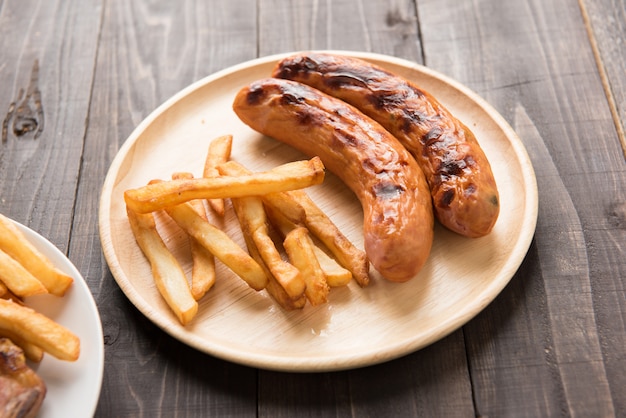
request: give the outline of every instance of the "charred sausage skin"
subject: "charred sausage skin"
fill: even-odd
[[[346,103],[300,83],[272,78],[256,81],[241,89],[234,100],[233,109],[240,119],[254,130],[290,145],[308,155],[320,157],[328,169],[339,177],[356,194],[363,208],[364,218],[363,230],[365,251],[373,266],[386,279],[399,282],[406,281],[417,275],[427,260],[432,245],[434,221],[428,188],[422,173],[414,159],[396,139],[377,123]]]
[[[281,60],[275,68],[272,75],[279,78],[294,80],[311,86],[351,104],[378,122],[396,137],[413,155],[424,172],[431,192],[435,215],[444,226],[466,237],[480,237],[488,234],[496,222],[499,212],[499,196],[491,167],[474,134],[431,95],[417,87],[411,82],[384,69],[357,58],[325,53],[310,52],[294,55]]]

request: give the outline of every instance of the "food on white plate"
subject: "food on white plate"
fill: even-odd
[[[415,160],[396,138],[377,123],[352,106],[311,87],[292,81],[272,78],[255,81],[242,88],[235,97],[233,108],[240,119],[254,130],[292,146],[311,157],[319,156],[326,167],[340,178],[356,195],[362,204],[364,215],[363,231],[365,252],[374,267],[386,279],[397,282],[404,282],[416,276],[427,261],[432,245],[434,224],[431,199],[424,175]]]
[[[396,137],[413,155],[424,172],[431,191],[435,216],[446,227],[466,237],[480,237],[488,234],[496,223],[499,213],[499,194],[489,161],[472,131],[458,119],[433,96],[410,81],[385,69],[357,58],[328,53],[306,52],[287,57],[278,62],[272,73],[275,77],[299,81],[348,102],[378,122]]]
[[[28,341],[44,351],[61,360],[68,361],[75,361],[79,358],[80,352],[80,339],[68,329],[55,321],[29,307],[15,301],[0,298],[0,336],[5,332],[16,335],[23,340]]]
[[[45,383],[39,375],[28,366],[22,349],[7,338],[0,338],[0,417],[8,417],[33,418],[37,416],[45,397],[47,389]]]
[[[48,292],[56,296],[63,296],[73,283],[73,279],[56,268],[49,259],[39,252],[26,238],[12,221],[0,213],[0,249],[18,262],[27,270],[41,282]]]
[[[71,331],[54,320],[28,306],[25,301],[27,297],[47,293],[46,297],[62,297],[72,285],[74,279],[61,271],[31,243],[17,226],[8,218],[0,213],[0,417],[35,417],[40,409],[46,394],[46,384],[39,375],[27,365],[26,359],[36,364],[42,361],[46,353],[64,361],[76,361],[80,355],[80,339]]]

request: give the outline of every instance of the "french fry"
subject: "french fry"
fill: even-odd
[[[298,224],[304,222],[306,214],[303,207],[288,194],[284,192],[275,192],[260,196],[262,200],[272,206],[277,208],[289,221]],[[242,165],[232,160],[223,170],[227,170],[230,176],[241,176],[252,175],[252,172]]]
[[[313,242],[313,249],[318,262],[324,273],[327,284],[331,287],[338,287],[348,285],[352,278],[352,273],[338,264],[336,260],[332,258],[323,250]],[[272,225],[285,237],[293,230],[302,226],[287,219],[282,210],[283,206],[275,206],[273,202],[268,201],[266,205],[266,212]],[[281,200],[280,203],[290,203],[296,201],[290,200]],[[287,193],[280,193],[285,195]]]
[[[138,214],[127,208],[127,213],[130,225],[138,245],[150,263],[155,283],[159,292],[181,324],[186,325],[194,318],[198,310],[198,304],[192,295],[184,272],[178,262],[166,246],[158,233],[153,214]]]
[[[191,284],[191,292],[195,300],[199,300],[212,288],[216,281],[215,260],[214,255],[198,242],[194,237],[190,237],[190,246],[192,261]],[[202,200],[193,200],[189,202],[198,215],[207,220],[206,212]],[[173,173],[172,179],[187,178],[193,178],[192,173]]]
[[[294,190],[288,192],[304,209],[306,213],[305,225],[312,234],[320,240],[331,252],[342,266],[352,272],[354,278],[361,287],[366,287],[369,283],[369,261],[364,251],[357,249],[329,218],[310,198],[304,190]]]
[[[315,254],[318,262],[325,275],[327,284],[331,287],[339,287],[348,285],[352,279],[352,273],[337,263],[335,259],[329,256],[326,252],[316,245],[314,245],[313,248]]]
[[[290,231],[285,238],[284,243],[284,247],[292,264],[299,269],[306,283],[305,294],[311,305],[316,306],[327,302],[328,295],[330,290],[323,271],[321,268],[313,249],[314,245],[305,227],[299,227]]]
[[[66,328],[52,320],[44,315],[37,312],[30,308],[8,300],[0,299],[0,333],[5,332],[11,333],[39,347],[44,351],[61,360],[70,361],[75,361],[79,358],[80,352],[80,342],[79,338]]]
[[[17,261],[27,270],[41,282],[48,292],[56,296],[63,296],[67,290],[73,284],[73,279],[55,267],[52,262],[31,244],[13,222],[3,215],[0,214],[0,249]]]
[[[0,250],[0,279],[6,287],[9,290],[17,296],[22,298],[39,294],[48,293],[48,292],[44,285],[18,262],[3,251]]]
[[[172,219],[188,234],[193,237],[215,256],[234,272],[247,282],[249,286],[256,290],[260,290],[264,288],[267,283],[267,277],[260,265],[225,233],[198,215],[189,203],[178,204],[165,209]]]
[[[253,244],[258,251],[265,264],[276,280],[283,288],[290,298],[294,300],[301,298],[304,293],[306,285],[302,278],[299,270],[294,266],[284,261],[270,236],[267,228],[265,211],[261,199],[257,197],[243,197],[239,198],[231,199],[235,212],[240,223],[244,236],[249,235]]]
[[[298,201],[294,198],[290,192],[277,192],[261,196],[266,205],[266,213],[270,217],[272,224],[279,229],[284,238],[292,230],[306,222],[306,211]],[[315,244],[313,248],[320,266],[324,272],[328,285],[332,287],[337,287],[347,285],[352,278],[352,273],[341,266],[324,251]],[[229,167],[230,175],[248,175],[252,173],[243,166],[232,161]]]
[[[138,213],[146,213],[174,206],[195,199],[220,198],[250,196],[255,196],[280,191],[298,189],[322,183],[324,176],[324,165],[317,156],[310,160],[298,161],[284,164],[267,171],[247,176],[222,176],[211,178],[197,178],[185,180],[175,180],[165,181],[125,191],[124,198],[128,207]],[[228,166],[228,162],[217,167],[221,174],[220,166]]]
[[[228,161],[230,158],[232,146],[232,135],[224,135],[214,139],[210,142],[208,151],[203,170],[203,177],[208,178],[220,176],[217,166]],[[224,199],[207,199],[208,205],[212,208],[214,212],[220,216],[224,216],[225,208]]]
[[[250,235],[244,233],[244,239],[251,257],[262,267],[268,279],[268,281],[265,289],[272,298],[286,311],[290,311],[303,308],[306,303],[306,296],[303,294],[295,300],[290,297],[276,279],[268,268],[263,260]]]
[[[250,236],[253,243],[267,267],[289,296],[295,300],[301,298],[305,291],[306,285],[299,270],[294,266],[284,261],[270,236],[267,226],[267,218],[261,197],[254,196],[230,198],[244,235]],[[237,176],[240,171],[237,163],[220,166],[220,173],[231,176]]]

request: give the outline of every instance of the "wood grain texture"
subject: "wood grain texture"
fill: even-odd
[[[435,344],[407,357],[383,364],[351,371],[317,374],[293,374],[269,372],[261,372],[259,380],[259,417],[288,417],[308,415],[323,417],[349,416],[370,417],[393,416],[474,417],[462,332],[457,332]]]
[[[317,49],[349,50],[382,53],[412,60],[421,64],[421,46],[418,35],[418,26],[415,3],[409,0],[374,1],[358,0],[343,0],[331,2],[317,1],[308,2],[304,1],[290,2],[278,0],[261,0],[259,8],[259,56],[292,51]]]
[[[483,415],[549,415],[564,412],[573,415],[608,415],[624,413],[618,394],[623,386],[624,364],[613,363],[621,373],[602,364],[605,358],[623,358],[624,348],[603,343],[623,334],[623,281],[624,261],[614,260],[609,264],[595,251],[588,251],[598,243],[613,246],[607,253],[621,252],[624,230],[611,230],[605,223],[607,214],[624,201],[624,171],[617,173],[608,167],[623,167],[619,145],[583,23],[577,5],[561,1],[533,2],[432,3],[423,1],[419,3],[426,64],[450,74],[479,92],[507,118],[526,144],[536,171],[540,195],[540,212],[534,250],[530,252],[525,265],[503,295],[475,321],[466,327],[477,413]],[[610,294],[609,300],[594,297],[601,288]],[[484,341],[483,335],[500,335],[497,341]],[[442,8],[452,11],[445,16],[438,11]],[[457,39],[450,50],[443,46]],[[581,393],[591,390],[593,395],[581,397]]]
[[[614,0],[592,1],[579,0],[582,16],[587,27],[590,43],[594,51],[599,73],[602,78],[604,87],[625,157],[626,159],[626,135],[625,131],[626,121],[626,81],[624,77],[626,70],[626,45],[624,38],[626,31],[626,3],[622,0]]]
[[[2,213],[40,232],[65,252],[69,241],[75,193],[80,166],[94,64],[99,18],[97,13],[80,13],[81,9],[97,10],[98,2],[50,1],[4,1],[0,10],[0,25],[2,32],[0,43],[2,58],[0,65],[0,117],[3,121],[3,141],[0,145],[0,209]],[[11,112],[12,103],[15,111]]]

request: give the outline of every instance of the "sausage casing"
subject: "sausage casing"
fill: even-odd
[[[363,230],[365,251],[373,266],[385,278],[392,281],[405,281],[417,275],[427,260],[432,245],[434,221],[428,188],[422,172],[414,159],[396,139],[377,123],[346,103],[300,83],[272,78],[256,81],[241,89],[234,100],[233,109],[242,121],[257,131],[294,147],[307,155],[320,157],[328,169],[339,177],[356,194],[363,208],[364,220]]]
[[[472,132],[433,97],[407,80],[379,67],[360,59],[333,54],[308,52],[291,56],[279,61],[272,76],[302,82],[351,104],[378,122],[396,137],[413,155],[424,172],[431,191],[435,215],[444,226],[464,236],[473,237],[484,236],[492,230],[499,213],[499,196],[493,174],[488,160]]]

